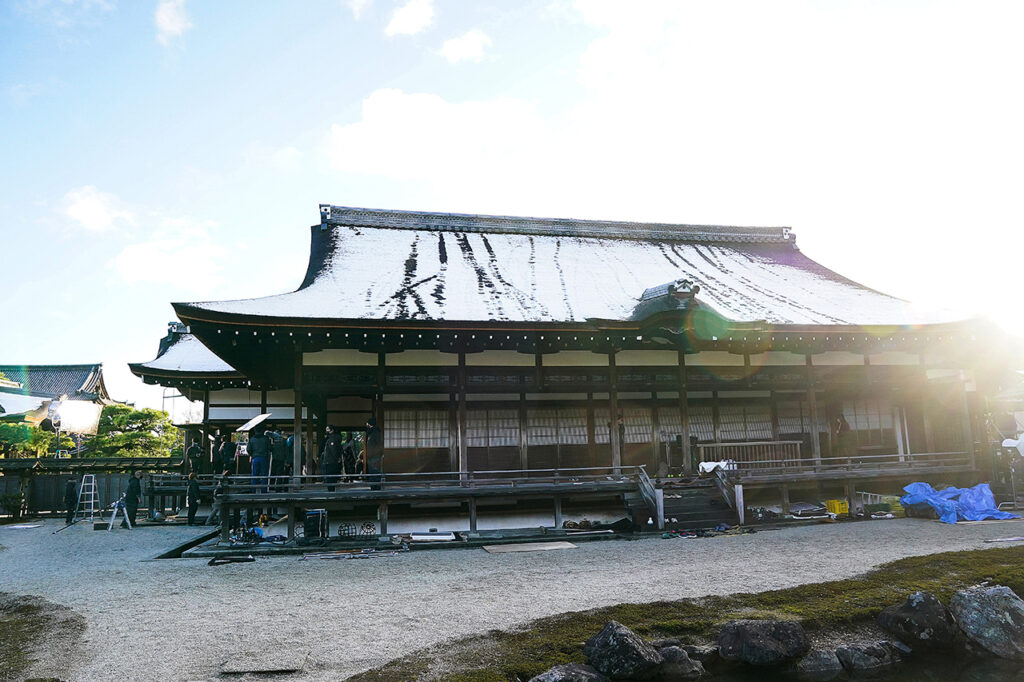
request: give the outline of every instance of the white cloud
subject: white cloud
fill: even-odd
[[[95,186],[88,185],[69,191],[62,199],[61,212],[87,230],[95,232],[103,232],[134,225],[136,221],[135,213],[124,207],[115,195],[99,191]]]
[[[365,10],[372,4],[373,0],[345,0],[344,4],[348,6],[352,12],[354,17],[357,21],[361,18]]]
[[[493,44],[490,37],[480,29],[474,28],[461,36],[447,40],[442,45],[440,52],[449,62],[454,63],[466,60],[480,62],[484,56],[485,49]]]
[[[501,98],[484,102],[451,103],[434,94],[411,94],[395,89],[381,89],[371,94],[362,104],[362,120],[352,124],[331,126],[328,153],[332,167],[342,171],[373,174],[400,178],[448,181],[483,177],[506,170],[523,162],[524,139],[540,139],[549,136],[544,123],[532,105],[517,99]]]
[[[411,35],[419,33],[424,30],[432,23],[434,16],[434,9],[433,0],[409,0],[405,4],[394,11],[385,30],[386,35],[390,36],[399,35]]]
[[[594,1],[576,3],[580,19],[598,32],[580,58],[575,78],[584,91],[562,110],[541,109],[525,100],[449,101],[435,94],[380,90],[365,98],[360,119],[331,126],[327,149],[332,167],[347,173],[415,181],[417,196],[405,195],[403,208],[705,223],[794,226],[804,252],[851,278],[924,304],[966,305],[1001,316],[1017,307],[1015,269],[992,266],[991,244],[1000,244],[1001,253],[1024,253],[1024,210],[1013,200],[1024,181],[1023,91],[1004,86],[1016,78],[1012,65],[1024,62],[1024,45],[1013,32],[1024,18],[1024,4],[932,5],[770,3],[627,3]],[[965,285],[952,292],[936,279],[940,272],[955,272]]]
[[[185,0],[161,0],[158,5],[154,17],[155,24],[157,29],[157,40],[166,47],[172,40],[180,37],[193,26],[184,6]]]
[[[181,291],[206,293],[223,281],[221,264],[228,254],[228,250],[213,240],[209,231],[217,229],[217,223],[209,220],[199,221],[187,218],[157,217],[159,225],[148,240],[128,245],[112,260],[111,265],[126,284],[153,283],[173,284]]]

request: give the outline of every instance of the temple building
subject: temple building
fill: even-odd
[[[359,430],[372,415],[383,428],[385,443],[386,472],[459,472],[645,466],[650,475],[692,471],[698,461],[733,460],[739,480],[762,485],[920,475],[921,470],[970,476],[975,470],[975,436],[983,433],[974,366],[982,339],[978,320],[925,311],[847,279],[805,256],[787,227],[729,227],[409,212],[320,205],[320,222],[312,226],[309,265],[296,291],[262,298],[173,304],[177,317],[154,360],[130,366],[146,382],[176,387],[203,403],[207,430],[228,430],[263,412],[316,447],[326,425]]]

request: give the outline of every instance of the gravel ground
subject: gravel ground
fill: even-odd
[[[309,653],[304,672],[278,679],[335,680],[378,665],[422,647],[495,628],[508,629],[542,616],[626,602],[643,602],[787,587],[810,582],[849,577],[893,559],[942,551],[990,547],[983,539],[1024,535],[1024,520],[949,526],[931,520],[898,520],[800,527],[741,536],[704,539],[589,542],[573,550],[492,555],[480,550],[414,552],[391,558],[339,561],[299,561],[297,557],[264,558],[254,563],[209,567],[203,560],[145,560],[198,534],[188,527],[146,527],[130,531],[96,532],[83,524],[54,535],[61,522],[51,520],[34,529],[0,528],[0,542],[9,549],[0,556],[0,589],[17,594],[38,595],[73,608],[88,619],[85,645],[67,673],[72,680],[213,680],[226,659],[246,651]]]

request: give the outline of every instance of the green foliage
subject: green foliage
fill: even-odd
[[[609,620],[616,619],[645,638],[676,637],[692,643],[712,642],[725,621],[741,618],[759,618],[797,620],[814,633],[871,623],[884,606],[901,603],[911,591],[929,590],[946,604],[956,590],[985,581],[1009,587],[1019,594],[1024,590],[1024,546],[942,553],[893,561],[854,579],[810,584],[784,590],[640,604],[622,604],[589,611],[560,614],[534,621],[521,630],[491,632],[416,653],[351,678],[360,682],[395,682],[408,679],[432,679],[427,670],[446,670],[445,680],[526,680],[558,664],[584,661],[582,645]]]
[[[19,492],[0,495],[0,507],[5,513],[10,515],[16,520],[20,519],[24,500],[24,494]]]
[[[166,412],[149,408],[138,409],[125,405],[117,404],[104,407],[99,422],[97,435],[91,442],[91,456],[114,457],[137,457],[170,456],[172,448],[178,438],[178,430],[173,425]]]
[[[0,423],[0,456],[7,457],[37,457],[55,454],[56,433],[23,423]],[[74,447],[74,441],[68,436],[62,433],[60,444],[61,449],[68,449]]]

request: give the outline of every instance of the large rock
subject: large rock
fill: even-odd
[[[691,659],[685,650],[676,646],[671,646],[659,650],[665,660],[659,670],[658,679],[667,682],[675,680],[689,680],[696,679],[704,675],[705,670],[701,662]]]
[[[1002,658],[1024,660],[1024,603],[1009,587],[993,586],[972,588],[957,592],[951,601],[951,611],[959,627],[969,641],[984,650]]]
[[[572,663],[553,667],[547,671],[530,679],[529,682],[608,682],[608,678],[590,666],[577,663]]]
[[[836,678],[843,674],[844,667],[833,650],[812,650],[807,655],[788,666],[787,673],[792,677],[807,682],[827,682]]]
[[[945,648],[954,643],[957,632],[957,626],[949,610],[932,593],[919,591],[910,594],[904,604],[887,607],[879,614],[877,621],[882,628],[913,648]]]
[[[719,655],[723,660],[757,666],[777,666],[803,656],[809,649],[809,642],[802,626],[798,622],[788,621],[756,620],[738,620],[727,623],[720,631],[718,641]]]
[[[879,642],[857,642],[839,646],[835,653],[842,665],[851,677],[871,677],[883,674],[895,668],[902,660],[898,651],[887,641]]]
[[[584,647],[584,652],[592,666],[605,675],[618,679],[644,680],[651,679],[657,674],[657,669],[664,660],[660,652],[626,627],[615,621],[609,621],[599,633],[587,641]]]
[[[680,646],[688,655],[692,659],[698,661],[703,664],[705,668],[710,667],[719,660],[719,651],[717,645],[691,645],[685,644]]]

